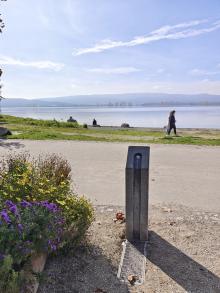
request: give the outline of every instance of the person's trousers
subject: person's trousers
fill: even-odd
[[[169,136],[171,131],[173,128],[175,136],[176,134],[176,127],[177,126],[173,125],[169,127],[167,131],[167,132]]]

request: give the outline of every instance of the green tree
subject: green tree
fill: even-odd
[[[1,13],[0,15],[0,33],[2,33],[2,30],[5,26],[3,21],[1,17]],[[0,0],[0,2],[6,1],[8,0]]]

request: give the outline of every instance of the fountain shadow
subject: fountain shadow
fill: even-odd
[[[172,245],[156,233],[153,231],[149,231],[149,240],[147,250],[147,259],[159,268],[183,288],[188,292],[193,293],[214,293],[220,292],[220,278],[203,266],[185,254],[177,248]]]

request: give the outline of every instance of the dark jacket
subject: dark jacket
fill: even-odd
[[[169,117],[169,125],[170,127],[175,126],[175,122],[176,122],[174,114],[171,114]]]

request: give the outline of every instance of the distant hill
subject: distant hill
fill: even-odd
[[[53,101],[48,101],[41,99],[5,99],[0,103],[2,103],[2,107],[68,107],[73,105],[65,102]]]
[[[197,95],[172,94],[150,93],[135,93],[133,94],[115,94],[93,95],[82,95],[59,97],[36,99],[8,99],[2,100],[2,107],[60,107],[83,106],[164,106],[205,105],[220,105],[220,95],[197,94]]]

